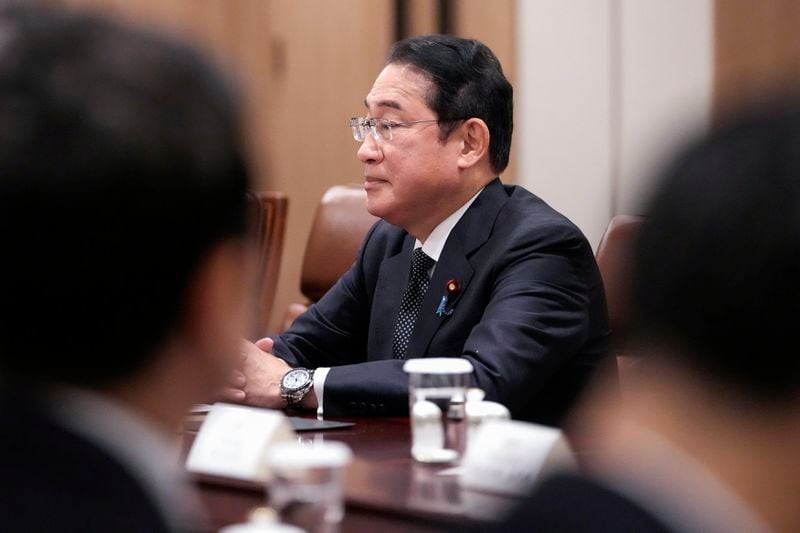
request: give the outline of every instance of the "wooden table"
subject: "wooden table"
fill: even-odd
[[[492,520],[515,501],[511,498],[462,489],[454,476],[440,474],[447,467],[419,464],[412,460],[410,454],[410,426],[407,418],[347,419],[357,424],[353,427],[320,431],[298,433],[298,438],[309,442],[326,440],[344,442],[354,451],[354,460],[346,472],[345,492],[346,512],[340,531],[345,532],[377,531],[381,533],[406,532],[429,532]],[[215,530],[224,525],[245,521],[249,510],[266,502],[265,488],[260,484],[215,477],[194,476],[201,501]],[[191,444],[195,434],[186,433],[186,448]]]

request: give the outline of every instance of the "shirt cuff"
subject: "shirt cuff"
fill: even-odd
[[[327,375],[330,369],[329,367],[320,367],[315,369],[313,379],[314,393],[316,397],[318,405],[317,412],[317,417],[321,419],[323,416],[323,407],[324,385]]]

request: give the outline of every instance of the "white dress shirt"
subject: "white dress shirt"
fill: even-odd
[[[464,204],[435,227],[423,244],[418,238],[414,244],[414,249],[421,247],[424,253],[438,263],[442,251],[451,232],[467,210],[483,190],[483,187]],[[320,367],[315,370],[313,379],[314,381],[314,391],[318,404],[317,415],[320,420],[323,416],[323,408],[324,384],[330,367]],[[429,272],[429,276],[432,275],[436,265],[434,265]]]

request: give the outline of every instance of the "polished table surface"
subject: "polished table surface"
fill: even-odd
[[[457,530],[461,526],[493,520],[514,502],[513,498],[468,490],[460,487],[456,477],[441,472],[449,467],[419,464],[410,457],[411,438],[409,420],[405,418],[361,418],[344,420],[355,422],[354,427],[297,433],[300,442],[337,441],[347,443],[354,451],[354,460],[347,470],[345,485],[346,515],[339,531],[423,532],[447,529]],[[229,524],[245,521],[250,510],[266,502],[265,490],[262,484],[209,476],[193,475],[203,506],[214,529]],[[187,449],[195,435],[188,431],[184,437]]]

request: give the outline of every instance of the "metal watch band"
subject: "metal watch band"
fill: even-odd
[[[294,407],[298,405],[303,398],[313,386],[313,377],[315,369],[305,369],[308,373],[309,377],[309,381],[303,388],[293,391],[288,391],[284,389],[281,383],[281,396],[286,402],[288,407]]]

